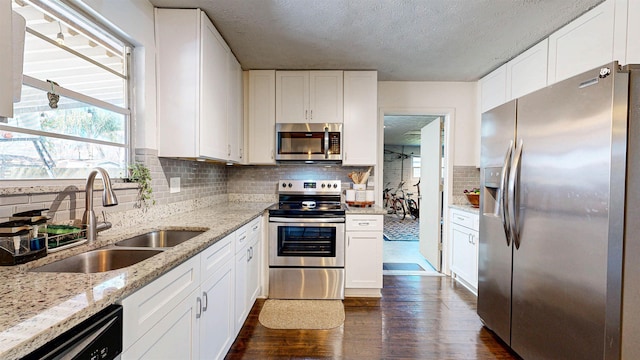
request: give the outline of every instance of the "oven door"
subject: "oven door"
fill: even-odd
[[[270,218],[269,229],[269,265],[277,267],[344,267],[345,259],[344,253],[345,249],[345,232],[344,218]]]

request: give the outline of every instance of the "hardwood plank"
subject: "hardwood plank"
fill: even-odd
[[[275,330],[266,328],[259,323],[258,316],[265,300],[260,299],[255,303],[248,318],[225,359],[439,359],[519,359],[502,342],[483,326],[476,312],[476,297],[466,289],[447,277],[385,276],[381,299],[359,298],[348,298],[344,300],[346,318],[343,326],[329,330]]]

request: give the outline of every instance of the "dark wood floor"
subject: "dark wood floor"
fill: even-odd
[[[258,300],[254,306],[238,337],[225,359],[433,359],[518,359],[494,335],[483,327],[476,313],[476,297],[449,277],[384,276],[384,285],[382,299],[348,298],[344,301],[346,318],[343,326],[329,330],[274,330],[266,328],[259,323],[258,316],[265,300]]]

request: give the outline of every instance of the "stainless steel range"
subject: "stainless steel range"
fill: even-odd
[[[279,203],[269,210],[269,297],[284,299],[344,299],[345,229],[345,207],[341,202],[341,182],[337,180],[280,180],[279,185]]]

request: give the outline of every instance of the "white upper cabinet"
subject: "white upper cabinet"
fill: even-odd
[[[200,118],[200,130],[199,134],[200,152],[200,157],[209,157],[219,159],[227,159],[228,155],[227,128],[227,97],[229,93],[229,78],[228,73],[229,49],[224,41],[204,12],[200,11],[202,34],[201,45],[202,49],[200,63],[202,75],[201,79]]]
[[[13,61],[10,53],[8,57],[5,51],[5,55],[0,57],[0,93],[4,95],[0,97],[0,116],[5,117],[13,117],[13,97],[5,95],[13,93]],[[2,0],[0,4],[2,7],[0,10],[0,49],[12,49],[12,20],[11,1],[7,0]]]
[[[276,123],[343,123],[343,71],[276,71]]]
[[[614,60],[615,16],[615,0],[608,0],[578,18],[554,33],[549,38],[548,71],[548,84],[552,84]]]
[[[247,120],[248,143],[246,147],[248,155],[248,164],[275,164],[275,90],[276,74],[275,70],[251,70],[249,73],[248,115]]]
[[[507,95],[506,95],[507,101],[521,96],[542,88],[547,85],[547,66],[548,44],[548,39],[545,39],[520,55],[507,63],[506,72]]]
[[[624,39],[626,48],[626,64],[636,64],[640,63],[640,42],[637,35],[640,34],[640,0],[629,0],[627,10],[627,21],[625,34],[630,35],[622,37]],[[622,17],[616,10],[616,22]],[[616,25],[616,30],[619,35],[619,29]]]
[[[481,112],[484,112],[506,102],[507,101],[506,64],[505,64],[484,77],[480,81]]]
[[[228,58],[229,90],[227,97],[227,105],[228,115],[227,119],[228,141],[228,155],[227,159],[232,162],[240,163],[244,163],[244,139],[243,98],[243,75],[241,66],[233,54],[229,51]]]
[[[229,72],[230,50],[205,13],[198,9],[156,9],[156,28],[158,112],[159,156],[168,157],[200,158],[228,160],[230,155],[230,147],[228,127],[228,114],[234,114],[234,110],[228,111],[228,105],[233,103],[226,96],[241,96],[241,83],[239,92],[231,86]],[[241,74],[237,81],[241,82]]]
[[[344,114],[343,137],[343,165],[376,165],[377,152],[377,71],[344,71]]]
[[[276,71],[276,123],[291,123],[308,122],[309,96],[309,71]]]
[[[309,85],[310,89],[309,94],[309,118],[308,122],[323,123],[343,123],[343,71],[309,71]]]

